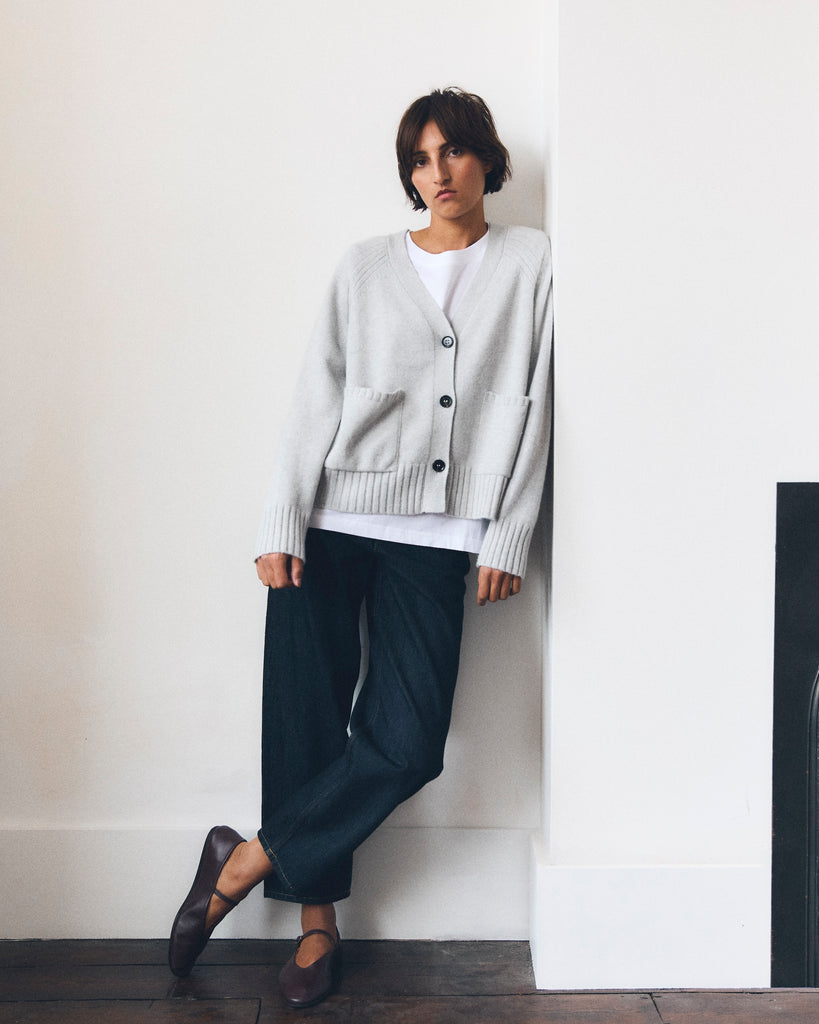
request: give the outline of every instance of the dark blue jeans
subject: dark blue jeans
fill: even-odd
[[[350,894],[353,852],[395,808],[441,772],[459,661],[468,555],[460,552],[368,539],[320,530],[309,530],[302,588],[268,591],[264,671],[262,755],[262,824],[258,836],[276,871],[265,881],[265,896],[316,905],[341,900]],[[362,602],[366,602],[369,642],[369,669],[351,714],[352,702],[360,667],[359,619]]]

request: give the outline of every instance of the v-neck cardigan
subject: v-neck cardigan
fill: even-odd
[[[280,551],[303,558],[308,520],[314,507],[361,513],[412,514],[435,512],[490,521],[477,563],[523,576],[542,494],[551,430],[552,272],[548,237],[535,229],[492,224],[483,262],[450,322],[422,283],[408,256],[403,231],[355,244],[340,262],[313,332],[278,452],[254,556]]]

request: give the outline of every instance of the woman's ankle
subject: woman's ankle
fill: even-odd
[[[333,904],[323,905],[302,905],[301,923],[302,927],[302,934],[307,936],[300,944],[296,954],[296,964],[300,967],[307,967],[328,953],[333,951],[337,934],[335,908]],[[326,933],[327,934],[307,934],[315,930]]]
[[[303,904],[301,910],[301,918],[302,934],[314,929],[326,931],[333,937],[336,933],[336,913],[334,903],[320,905],[316,904]]]
[[[243,892],[240,899],[266,877],[273,873],[273,867],[258,839],[254,838],[238,846],[226,864],[220,879],[233,888]],[[232,895],[230,891],[226,891],[228,895]]]

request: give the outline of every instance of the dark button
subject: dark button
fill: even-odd
[[[451,336],[446,336],[442,339],[441,344],[446,348],[451,348],[454,344],[454,340]]]
[[[434,471],[439,473],[444,471],[446,467],[445,462],[439,459],[432,463],[432,467]]]
[[[443,395],[439,400],[441,406],[445,408],[449,408],[453,403],[453,399],[448,395]]]

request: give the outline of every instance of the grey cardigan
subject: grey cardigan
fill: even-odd
[[[407,255],[404,232],[372,239],[351,247],[339,266],[316,324],[278,453],[254,556],[276,551],[304,558],[304,539],[313,506],[360,513],[415,514],[433,512],[491,520],[477,563],[523,576],[540,502],[550,440],[551,410],[552,284],[550,248],[547,236],[531,228],[490,225],[487,251],[472,284],[449,322],[421,282]]]

